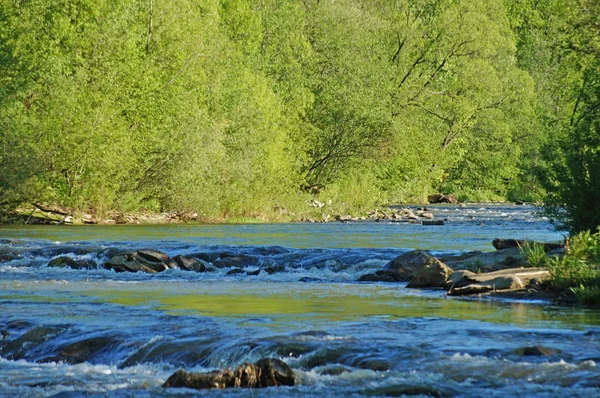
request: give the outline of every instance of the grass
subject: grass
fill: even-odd
[[[556,258],[542,257],[538,249],[525,249],[524,253],[531,266],[543,264],[550,270],[552,288],[572,296],[579,304],[596,307],[600,307],[600,231],[593,234],[588,231],[571,236],[566,246],[564,258]]]

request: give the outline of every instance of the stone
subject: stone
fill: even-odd
[[[67,267],[73,269],[97,269],[97,264],[93,260],[81,259],[74,259],[68,256],[61,256],[51,260],[48,264],[48,267],[52,267],[63,268]]]
[[[361,276],[358,280],[358,281],[363,282],[398,282],[390,275],[388,275],[384,273],[382,274],[374,274],[370,273],[372,274],[366,274]]]
[[[551,356],[556,354],[560,351],[554,349],[537,345],[538,346],[528,346],[516,349],[513,353],[520,356]]]
[[[234,268],[230,270],[225,274],[228,275],[234,275],[243,274],[246,272],[243,269],[239,268]]]
[[[157,263],[163,263],[169,268],[179,268],[176,262],[172,259],[166,254],[157,250],[149,249],[141,249],[137,251],[137,255],[148,262]]]
[[[103,264],[103,268],[115,270],[117,272],[136,272],[141,271],[149,273],[155,273],[164,271],[170,268],[178,268],[177,263],[164,253],[155,250],[147,249],[143,249],[141,250],[123,252],[112,257],[108,261]]]
[[[180,269],[187,271],[206,272],[207,267],[205,262],[194,257],[190,256],[177,255],[172,259],[176,262]]]
[[[527,245],[539,245],[543,246],[546,252],[550,252],[557,249],[564,248],[564,244],[560,242],[533,242],[525,240],[511,239],[496,238],[492,241],[492,245],[498,250],[502,250],[505,249],[518,247],[519,248],[523,247]]]
[[[549,271],[543,268],[518,268],[480,274],[476,274],[466,271],[457,271],[450,277],[447,285],[451,284],[448,291],[448,295],[463,295],[476,294],[494,291],[500,291],[524,289],[533,279],[537,282],[545,280],[550,277]]]
[[[445,225],[445,222],[442,220],[422,220],[421,223],[421,225],[428,226],[434,226],[441,225]]]
[[[231,268],[236,267],[241,268],[258,264],[258,260],[256,257],[240,254],[221,253],[219,259],[213,261],[213,265],[218,268]]]
[[[511,267],[517,267],[524,264],[525,260],[519,248],[515,247],[506,249],[489,252],[470,257],[462,261],[456,261],[446,263],[455,270],[465,269],[489,272],[504,269]]]
[[[454,204],[458,203],[458,200],[457,200],[455,195],[451,194],[447,195],[441,194],[437,194],[433,195],[429,195],[427,198],[429,203],[432,204],[445,203]]]
[[[448,278],[454,271],[435,257],[417,271],[406,287],[411,288],[424,288],[445,287]]]
[[[425,265],[430,263],[434,257],[426,251],[420,250],[415,250],[401,255],[397,257],[384,266],[383,270],[397,281],[407,282],[411,280],[415,273]]]
[[[289,366],[284,362],[278,359],[272,358],[265,358],[258,361],[254,364],[248,363],[244,363],[233,370],[227,369],[204,373],[191,373],[181,369],[177,371],[166,380],[162,387],[165,388],[173,387],[177,388],[210,389],[216,388],[220,389],[227,388],[261,388],[279,386],[293,386],[295,383],[295,375]]]

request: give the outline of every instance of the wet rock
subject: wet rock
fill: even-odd
[[[384,273],[379,273],[371,274],[373,273],[369,274],[366,274],[361,276],[358,280],[358,281],[363,282],[397,282],[397,280],[392,276],[388,274]]]
[[[386,264],[383,270],[397,281],[402,281],[409,282],[416,272],[424,266],[434,261],[435,257],[423,250],[416,250],[404,254],[398,257]]]
[[[41,362],[64,362],[70,364],[76,364],[88,361],[96,354],[108,350],[119,343],[115,338],[104,336],[102,337],[94,337],[75,342],[62,347],[57,355],[43,359]]]
[[[165,264],[169,268],[179,268],[176,262],[172,259],[166,254],[162,252],[156,250],[150,249],[141,249],[137,251],[137,255],[148,262],[155,263],[161,263]]]
[[[239,268],[234,268],[230,270],[225,274],[228,275],[234,275],[243,274],[246,272],[243,269]]]
[[[533,242],[525,240],[496,238],[492,241],[492,245],[498,250],[502,250],[515,247],[519,248],[523,247],[527,245],[538,245],[543,246],[546,252],[549,252],[558,249],[563,248],[565,244],[558,242]]]
[[[261,387],[280,386],[293,386],[295,383],[295,375],[289,366],[284,362],[278,359],[272,358],[263,358],[255,363],[255,366],[261,369],[260,380]]]
[[[421,223],[422,225],[427,226],[445,225],[445,222],[442,220],[422,220]]]
[[[34,350],[41,344],[59,335],[65,331],[65,327],[55,326],[46,326],[40,325],[33,327],[14,339],[6,341],[2,340],[3,344],[0,347],[0,356],[10,360],[17,360],[25,358],[27,356],[28,350]]]
[[[307,277],[303,277],[298,280],[300,282],[306,283],[319,282],[325,282],[325,280],[321,278]]]
[[[430,195],[427,197],[428,201],[430,204],[434,204],[445,203],[454,204],[458,203],[458,201],[455,195],[451,194],[447,195],[441,194],[433,194],[435,195]]]
[[[331,259],[324,261],[315,263],[306,267],[309,269],[313,268],[321,270],[324,269],[328,269],[332,271],[333,272],[339,272],[345,269],[347,267],[341,261],[333,259]]]
[[[173,259],[180,269],[187,271],[206,272],[207,267],[205,262],[196,258],[191,256],[177,255]]]
[[[219,259],[213,261],[213,265],[218,268],[229,268],[236,267],[241,268],[258,264],[258,259],[255,257],[242,254],[234,254],[225,252],[227,253],[221,253]]]
[[[513,351],[513,355],[514,354],[521,356],[551,356],[556,354],[559,352],[556,350],[551,348],[540,346],[528,346],[526,347],[519,348]]]
[[[254,364],[249,363],[245,363],[232,370],[227,369],[204,373],[190,373],[182,369],[177,371],[167,379],[167,380],[162,386],[166,388],[172,387],[179,388],[208,389],[219,388],[219,389],[236,387],[247,388],[261,388],[277,386],[293,386],[295,383],[295,376],[293,372],[285,362],[274,358],[266,358],[260,360]]]
[[[219,254],[217,253],[213,253],[197,252],[199,253],[194,253],[189,256],[194,257],[200,260],[211,263],[219,258]]]
[[[329,376],[338,376],[342,374],[343,373],[347,373],[351,372],[351,369],[341,365],[331,365],[323,368],[318,371],[319,374]]]
[[[169,268],[178,268],[177,263],[164,253],[155,250],[147,249],[143,249],[141,250],[124,252],[116,255],[103,264],[104,268],[114,270],[117,272],[136,272],[141,271],[149,273],[154,273],[161,272]]]
[[[48,267],[52,267],[63,268],[67,267],[73,269],[97,269],[97,264],[93,260],[83,259],[74,259],[70,257],[66,256],[61,256],[51,260],[48,264]]]
[[[271,265],[263,268],[263,269],[267,274],[271,275],[277,273],[286,271],[285,270],[285,266],[281,265]]]
[[[251,276],[258,276],[260,274],[261,270],[262,269],[256,269],[258,270],[250,271],[246,271],[246,275]]]
[[[417,271],[406,287],[411,288],[422,288],[443,287],[446,285],[448,277],[453,273],[453,270],[436,258],[432,258],[430,261]]]
[[[451,397],[456,394],[454,392],[446,391],[440,388],[436,388],[435,386],[423,385],[410,385],[399,385],[379,387],[366,390],[364,395],[371,396],[400,397],[407,396],[423,396],[440,398]]]

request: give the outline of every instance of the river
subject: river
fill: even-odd
[[[403,223],[377,222],[210,225],[186,224],[88,226],[0,226],[0,396],[56,397],[111,396],[134,397],[208,396],[347,397],[420,395],[449,397],[494,396],[585,397],[600,396],[600,311],[555,306],[550,303],[492,299],[463,300],[447,297],[441,291],[406,289],[404,284],[367,283],[355,282],[361,275],[379,270],[390,260],[411,249],[427,249],[438,255],[473,250],[492,251],[491,240],[497,237],[555,241],[563,237],[530,206],[488,205],[433,206],[434,217],[447,220],[443,227]],[[251,275],[227,275],[228,267],[200,273],[170,269],[159,274],[119,273],[102,269],[80,270],[47,267],[48,261],[61,254],[101,262],[112,252],[136,248],[152,248],[171,254],[193,254],[211,261],[219,257],[245,255],[248,271],[277,266],[280,272]],[[178,368],[201,372],[252,362],[265,357],[278,357],[290,365],[297,376],[297,386],[250,390],[193,391],[161,388],[161,384]]]

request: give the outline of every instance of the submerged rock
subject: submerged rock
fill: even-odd
[[[48,264],[48,267],[52,267],[63,268],[67,267],[73,269],[97,269],[97,264],[93,260],[81,259],[74,259],[70,257],[66,256],[61,256],[51,260]]]
[[[295,383],[295,375],[289,366],[284,362],[278,359],[272,358],[264,358],[253,364],[249,363],[245,363],[237,367],[233,370],[228,369],[202,373],[191,373],[181,369],[177,371],[169,377],[162,387],[167,388],[171,387],[180,388],[205,389],[238,387],[245,388],[262,388],[276,386],[293,386]]]

